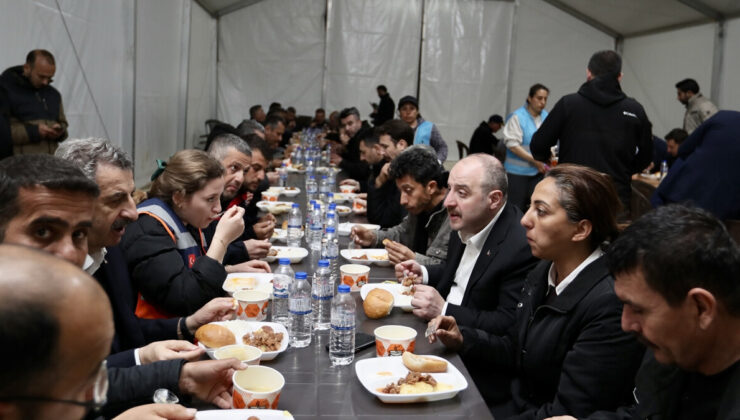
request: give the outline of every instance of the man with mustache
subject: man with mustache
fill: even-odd
[[[740,251],[722,223],[707,211],[678,205],[668,205],[648,213],[628,227],[607,252],[609,269],[615,276],[615,292],[623,303],[622,329],[635,335],[649,348],[635,379],[634,404],[612,413],[598,412],[589,417],[595,419],[740,419],[740,291]],[[572,417],[555,417],[559,419],[572,419]]]
[[[514,314],[524,278],[537,261],[532,255],[526,239],[525,229],[519,224],[522,214],[518,207],[507,203],[508,187],[506,173],[502,165],[495,157],[485,154],[474,154],[459,161],[451,170],[448,181],[449,191],[444,202],[453,232],[450,232],[447,259],[441,265],[423,266],[412,260],[405,261],[395,266],[398,279],[412,275],[416,282],[412,303],[415,315],[427,320],[440,315],[451,315],[461,324],[503,335],[515,320]]]
[[[203,354],[202,350],[184,339],[192,341],[195,330],[203,324],[230,316],[233,312],[231,299],[225,298],[214,299],[189,317],[153,320],[137,318],[133,310],[136,304],[136,294],[132,286],[127,266],[122,252],[118,246],[125,231],[125,226],[139,217],[132,197],[134,190],[133,163],[123,151],[102,139],[90,138],[66,140],[56,151],[56,155],[78,167],[88,179],[98,185],[101,194],[94,200],[92,224],[87,239],[88,249],[83,268],[97,279],[108,295],[114,314],[115,334],[108,360],[109,365],[124,367],[149,363],[159,360],[179,359],[196,360]]]

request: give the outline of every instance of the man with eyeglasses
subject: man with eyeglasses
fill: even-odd
[[[88,312],[90,303],[83,305],[70,295],[57,291],[57,278],[70,272],[28,253],[31,257],[31,266],[43,271],[34,271],[28,268],[28,258],[0,258],[0,296],[4,296],[0,303],[0,362],[0,419],[5,419],[4,410],[36,407],[36,402],[48,400],[54,381],[63,381],[61,396],[74,389],[66,382],[77,367],[74,361],[68,362],[57,354],[73,344],[63,340],[62,329],[55,324],[71,325],[74,352],[88,358],[95,356],[97,346],[104,342],[107,347],[103,356],[95,361],[99,365],[109,352],[114,329],[109,301],[103,292],[104,309],[92,317]],[[27,246],[43,250],[80,268],[88,252],[88,234],[93,225],[93,205],[99,191],[98,186],[69,162],[47,155],[29,155],[9,158],[0,162],[0,242]],[[243,366],[234,359],[221,363],[210,361],[188,363],[180,359],[157,362],[126,369],[111,369],[107,376],[111,383],[108,402],[102,412],[107,418],[142,402],[149,401],[157,388],[166,388],[180,395],[192,395],[223,408],[230,407],[230,372]],[[20,305],[14,294],[3,292],[3,287],[17,275],[26,280],[23,284],[10,283],[15,294],[26,290],[38,299],[46,297],[42,305],[30,306]],[[6,169],[15,160],[26,161],[25,183],[17,189],[18,180]],[[90,344],[83,340],[97,328],[88,328],[89,319],[104,326],[105,334],[91,338]],[[97,401],[99,406],[105,403],[103,391]],[[26,415],[11,416],[6,418],[34,418]],[[74,278],[89,278],[78,273]],[[58,341],[43,341],[57,336]],[[51,333],[44,332],[52,327]]]

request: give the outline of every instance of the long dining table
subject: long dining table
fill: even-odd
[[[441,356],[455,366],[467,380],[468,387],[450,399],[440,401],[402,404],[388,404],[382,402],[366,390],[357,378],[355,372],[355,363],[360,360],[376,357],[375,346],[358,351],[352,364],[340,367],[331,366],[326,348],[329,338],[329,331],[313,332],[311,344],[307,347],[298,349],[290,347],[276,358],[263,364],[277,369],[285,377],[285,386],[279,400],[279,409],[287,410],[297,419],[329,418],[346,419],[352,418],[373,419],[407,418],[492,419],[486,404],[459,356],[454,352],[448,350],[440,343],[431,344],[424,338],[427,322],[399,308],[394,308],[388,317],[376,320],[367,318],[362,308],[362,300],[359,292],[352,292],[357,305],[356,318],[356,330],[372,335],[375,328],[384,325],[404,325],[415,329],[417,333],[415,353]],[[293,173],[288,176],[288,185],[300,188],[302,193],[292,198],[280,197],[280,201],[292,201],[300,204],[305,219],[306,204],[305,185],[305,175]],[[393,267],[383,267],[372,265],[369,275],[369,283],[396,280]],[[291,265],[294,271],[307,271],[310,277],[310,255],[299,263]],[[340,222],[367,222],[365,216],[352,215],[340,218]],[[340,249],[348,248],[349,236],[339,236]],[[278,215],[278,226],[288,215]],[[340,256],[338,266],[349,263]],[[274,269],[278,266],[274,262],[270,267]],[[302,246],[309,249],[304,239]]]

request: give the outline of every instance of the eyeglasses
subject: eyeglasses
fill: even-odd
[[[85,401],[67,400],[41,396],[0,396],[0,401],[41,402],[59,403],[75,405],[98,411],[107,403],[107,395],[109,383],[108,381],[107,364],[106,360],[103,360],[95,376],[94,384],[92,389],[93,393],[93,400]]]

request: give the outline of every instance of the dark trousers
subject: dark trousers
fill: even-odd
[[[516,175],[511,173],[507,173],[509,190],[507,202],[517,206],[524,212],[526,212],[529,206],[532,193],[537,183],[543,179],[543,175],[538,173],[538,174],[532,176]]]

